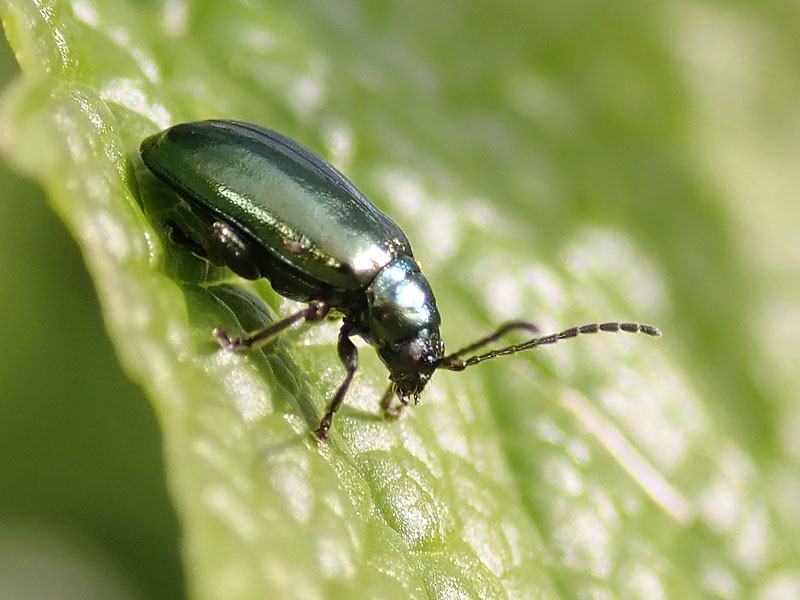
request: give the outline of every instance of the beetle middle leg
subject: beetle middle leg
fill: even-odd
[[[330,402],[322,419],[319,426],[314,432],[318,439],[323,441],[327,439],[328,433],[331,426],[334,413],[338,410],[342,403],[356,371],[358,367],[358,356],[357,349],[349,337],[350,329],[346,321],[340,331],[337,346],[339,357],[347,372],[344,380],[340,385],[336,393]]]
[[[230,338],[223,328],[215,326],[211,333],[218,341],[222,347],[231,350],[236,350],[240,348],[248,348],[264,344],[284,330],[301,320],[312,323],[324,319],[330,310],[330,306],[324,301],[314,300],[307,307],[274,323],[262,330],[243,338],[237,337]]]

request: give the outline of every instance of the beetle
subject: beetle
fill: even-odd
[[[267,278],[277,294],[307,304],[304,308],[247,337],[232,337],[218,326],[212,332],[222,347],[235,350],[261,345],[299,321],[314,323],[330,316],[343,316],[336,349],[347,374],[330,401],[315,433],[320,440],[327,439],[334,414],[340,407],[358,367],[358,353],[350,337],[359,336],[374,348],[389,372],[390,383],[380,403],[385,414],[393,414],[392,401],[395,395],[403,408],[413,399],[415,404],[436,369],[459,371],[495,357],[512,354],[587,333],[624,331],[659,336],[661,331],[651,325],[612,322],[586,325],[539,337],[536,325],[525,321],[507,322],[490,334],[449,355],[440,334],[441,319],[430,284],[424,276],[404,232],[364,196],[344,175],[315,153],[295,141],[273,131],[251,124],[222,119],[178,124],[143,140],[139,154],[151,172],[184,199],[202,224],[202,239],[194,239],[190,233],[176,231],[176,236],[196,254],[247,279]],[[514,330],[527,330],[536,336],[525,342],[466,357]]]

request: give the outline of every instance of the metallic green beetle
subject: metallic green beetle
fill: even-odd
[[[461,370],[483,361],[585,333],[601,331],[625,331],[661,335],[655,327],[633,323],[604,323],[577,327],[464,359],[460,357],[495,341],[513,328],[539,333],[534,324],[519,321],[504,324],[493,333],[448,356],[439,332],[441,320],[431,288],[414,258],[409,241],[401,229],[357,190],[353,184],[322,158],[296,142],[273,131],[250,124],[231,121],[204,121],[176,125],[142,141],[141,155],[148,168],[187,202],[206,227],[204,239],[194,240],[184,232],[184,240],[196,253],[249,279],[267,278],[276,293],[307,304],[305,308],[245,338],[231,338],[219,326],[212,331],[223,347],[233,350],[262,344],[298,321],[317,322],[334,310],[344,316],[338,339],[338,354],[346,370],[346,377],[334,395],[315,433],[321,441],[327,438],[334,413],[339,409],[358,366],[357,351],[350,338],[356,334],[375,347],[390,374],[390,384],[380,404],[388,414],[394,394],[406,406],[412,397],[416,403],[435,369]]]

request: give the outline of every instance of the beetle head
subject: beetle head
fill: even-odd
[[[412,395],[416,401],[436,368],[439,360],[444,355],[444,344],[441,339],[438,328],[421,330],[413,337],[401,342],[386,344],[378,347],[378,352],[390,373],[396,395],[406,404]]]
[[[400,256],[380,271],[366,290],[367,304],[365,327],[369,341],[374,345],[390,373],[390,377],[399,396],[406,401],[411,394],[417,397],[429,380],[444,352],[444,345],[439,334],[440,317],[432,290],[417,264],[411,256]]]

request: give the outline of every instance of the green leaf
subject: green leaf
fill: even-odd
[[[702,54],[694,44],[710,31],[728,40],[751,39],[749,27],[719,8],[660,7],[671,19],[664,31],[638,3],[621,0],[600,6],[407,2],[257,3],[4,0],[2,22],[25,75],[5,94],[1,142],[8,158],[41,184],[79,245],[97,287],[108,330],[125,370],[150,396],[163,429],[168,483],[181,521],[190,591],[197,598],[640,598],[733,597],[758,592],[765,598],[800,588],[797,564],[798,447],[788,435],[777,439],[782,418],[798,420],[788,367],[751,356],[770,352],[751,323],[770,314],[768,302],[748,285],[747,237],[739,226],[743,203],[730,205],[714,166],[722,154],[707,88],[696,79]],[[662,344],[641,336],[593,336],[456,373],[438,373],[421,403],[397,421],[382,421],[377,406],[387,374],[369,346],[361,345],[361,369],[326,445],[310,435],[343,372],[335,353],[336,323],[298,329],[258,352],[238,356],[219,349],[210,335],[212,326],[251,331],[296,308],[261,282],[253,285],[207,265],[170,241],[166,221],[177,211],[174,199],[146,170],[137,154],[140,140],[172,123],[213,117],[252,121],[293,136],[330,159],[406,230],[437,294],[450,350],[472,341],[501,319],[532,318],[548,331],[590,320],[637,319],[660,324],[668,335]],[[754,12],[775,32],[783,32],[778,14]]]

